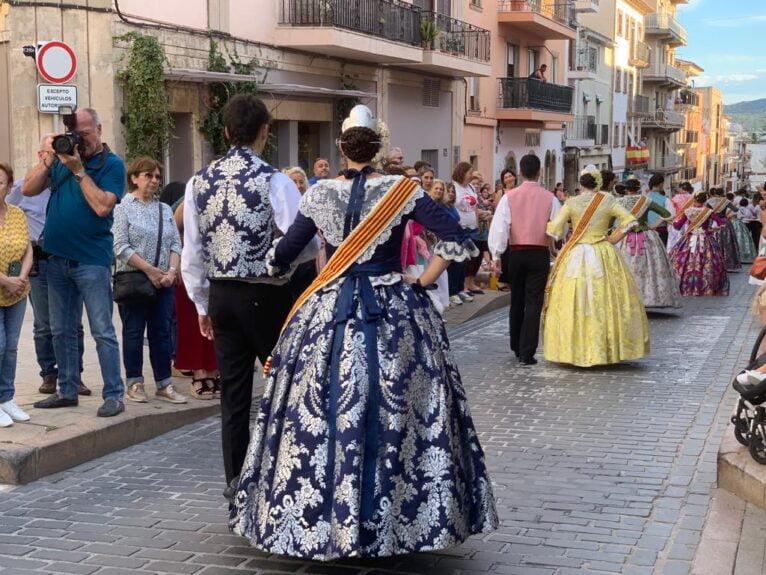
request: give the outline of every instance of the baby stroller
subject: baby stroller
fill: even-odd
[[[756,384],[750,383],[740,383],[735,377],[732,386],[740,395],[735,415],[731,418],[734,428],[734,436],[740,444],[748,447],[750,453],[754,460],[761,464],[766,464],[766,407],[762,404],[766,403],[766,380]],[[766,325],[761,330],[752,350],[749,363],[747,369],[752,370],[766,364],[766,353],[756,356],[766,335]]]

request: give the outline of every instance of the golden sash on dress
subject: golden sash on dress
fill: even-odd
[[[418,183],[406,177],[402,177],[388,190],[367,215],[340,244],[321,272],[297,300],[290,311],[281,329],[280,336],[284,331],[293,316],[312,295],[342,275],[366,250],[404,208],[419,188]],[[271,364],[271,356],[263,367],[264,375],[268,375]]]
[[[543,313],[547,310],[548,304],[553,282],[560,270],[561,264],[572,247],[578,243],[587,229],[590,222],[598,208],[606,196],[603,192],[598,192],[591,200],[586,208],[580,221],[569,239],[560,250],[555,262],[554,266],[549,275],[545,290]]]
[[[728,201],[726,198],[721,198],[718,204],[712,209],[717,213],[718,213],[725,208],[726,205]]]
[[[694,231],[700,227],[714,212],[714,210],[708,207],[704,207],[700,213],[696,216],[694,220],[690,222],[684,234],[685,235],[690,235]]]
[[[646,196],[640,196],[639,200],[634,205],[630,211],[633,216],[637,218],[641,217],[647,208],[650,201]],[[610,240],[614,239],[618,235],[619,231],[615,230],[610,236]]]
[[[679,220],[683,215],[688,208],[692,207],[692,206],[694,199],[693,195],[691,196],[690,196],[682,207],[678,214],[676,215],[675,220]]]

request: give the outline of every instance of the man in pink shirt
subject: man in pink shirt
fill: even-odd
[[[488,242],[490,251],[497,265],[506,249],[511,249],[509,260],[509,274],[511,289],[511,303],[509,315],[510,331],[510,347],[522,364],[533,365],[538,362],[534,357],[538,346],[540,321],[544,299],[544,294],[550,268],[550,255],[553,248],[553,240],[546,233],[547,224],[559,210],[561,204],[552,193],[538,184],[541,166],[540,159],[532,154],[522,157],[519,165],[522,184],[506,192],[499,202],[490,228]]]

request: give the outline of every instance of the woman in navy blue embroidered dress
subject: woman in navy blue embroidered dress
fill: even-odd
[[[470,535],[490,531],[498,527],[494,499],[482,452],[467,406],[466,399],[440,314],[425,289],[401,273],[400,247],[406,222],[414,218],[442,239],[434,250],[436,256],[420,278],[425,286],[435,280],[450,260],[465,261],[478,252],[463,229],[419,188],[398,215],[344,275],[313,294],[290,320],[277,345],[253,436],[231,510],[230,528],[249,539],[254,546],[272,553],[325,561],[343,557],[385,556],[457,546]],[[275,248],[272,263],[275,273],[282,273],[320,229],[327,242],[328,258],[400,177],[375,174],[370,162],[380,149],[378,124],[364,106],[356,108],[344,124],[340,146],[352,169],[339,179],[318,181],[304,196],[297,219]]]

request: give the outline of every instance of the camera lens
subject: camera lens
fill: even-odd
[[[73,148],[73,144],[69,137],[65,134],[54,137],[52,143],[52,147],[55,152],[59,154],[71,155]]]

